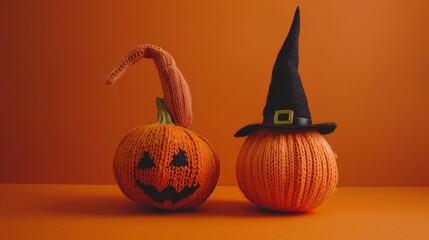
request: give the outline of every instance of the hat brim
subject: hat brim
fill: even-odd
[[[261,128],[268,128],[289,129],[314,129],[320,133],[320,134],[325,135],[331,133],[336,129],[337,125],[334,123],[319,123],[321,124],[306,125],[302,126],[290,125],[281,125],[277,126],[262,124],[251,124],[244,127],[237,131],[234,135],[236,137],[244,137],[248,135],[254,131]]]

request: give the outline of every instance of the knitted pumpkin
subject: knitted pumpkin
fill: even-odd
[[[216,154],[208,141],[199,135],[187,129],[174,125],[162,99],[157,99],[158,111],[158,123],[145,126],[139,126],[130,131],[122,140],[117,149],[113,164],[115,177],[118,184],[123,193],[135,202],[147,204],[154,207],[171,210],[192,208],[204,202],[214,190],[219,174],[219,162]]]
[[[315,208],[322,204],[334,190],[337,182],[336,156],[322,135],[317,130],[280,130],[269,128],[261,128],[251,133],[246,139],[239,153],[236,170],[238,182],[240,189],[249,200],[259,206],[267,209],[291,212],[300,212]]]
[[[298,7],[290,31],[279,53],[273,69],[273,73],[266,104],[263,112],[264,118],[263,123],[247,125],[236,133],[236,137],[248,136],[239,152],[236,169],[238,182],[240,189],[249,200],[259,206],[267,209],[285,212],[300,212],[312,209],[320,205],[334,192],[338,177],[336,162],[336,156],[322,135],[333,132],[336,127],[336,123],[325,123],[313,124],[307,101],[298,71],[298,38],[300,22]]]
[[[158,118],[157,123],[145,126],[139,126],[130,131],[120,142],[116,152],[113,164],[115,178],[118,185],[124,194],[133,201],[158,208],[172,210],[193,208],[204,202],[214,190],[219,176],[219,160],[210,143],[203,137],[183,127],[175,125],[169,113],[168,105],[164,99],[157,98]],[[132,51],[118,67],[122,71],[114,70],[108,79],[108,83],[113,83],[112,79],[117,79],[117,73],[122,74],[130,64],[129,59],[141,58],[141,56],[153,56],[160,74],[164,89],[168,88],[167,96],[170,100],[172,109],[177,110],[174,104],[180,97],[184,104],[178,105],[181,110],[190,110],[190,92],[184,79],[175,65],[171,56],[158,47],[150,45],[144,45],[136,51]],[[187,126],[193,118],[187,112],[175,111],[176,120]]]

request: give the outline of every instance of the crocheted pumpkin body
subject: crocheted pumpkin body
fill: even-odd
[[[335,189],[338,178],[336,162],[336,156],[323,136],[315,130],[283,130],[267,128],[261,128],[247,137],[239,153],[236,170],[238,182],[240,189],[249,200],[260,207],[272,210],[286,212],[303,212],[317,207],[322,204]]]
[[[146,126],[137,127],[125,136],[120,143],[117,149],[113,164],[115,178],[122,192],[133,201],[158,208],[171,210],[192,208],[204,202],[214,190],[219,174],[219,160],[211,145],[201,136],[187,129],[171,124],[154,124]]]

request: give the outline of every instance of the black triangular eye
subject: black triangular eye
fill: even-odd
[[[182,166],[186,166],[188,163],[187,159],[186,154],[183,150],[179,148],[179,152],[175,155],[174,155],[172,160],[170,164],[170,166],[174,166],[178,167]]]
[[[138,169],[142,169],[151,168],[155,166],[154,160],[153,160],[149,154],[149,152],[145,151],[140,159],[139,163],[138,164]]]

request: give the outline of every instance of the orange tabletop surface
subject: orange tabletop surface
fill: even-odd
[[[304,214],[278,214],[262,210],[247,201],[237,187],[218,187],[209,199],[202,205],[196,209],[184,212],[160,212],[136,205],[123,196],[117,186],[107,185],[54,185],[32,184],[0,184],[0,239],[151,239],[302,239],[429,239],[429,188],[339,188],[323,206]]]

